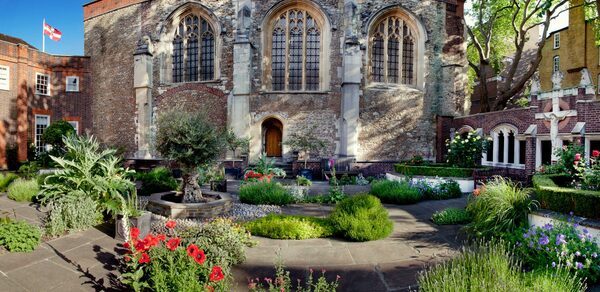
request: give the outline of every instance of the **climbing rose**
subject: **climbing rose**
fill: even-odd
[[[171,229],[175,228],[176,224],[176,221],[172,220],[170,220],[166,222],[165,227],[169,229]]]
[[[575,161],[580,161],[581,159],[581,155],[582,154],[578,153],[576,154],[575,155]]]
[[[224,275],[223,275],[221,267],[217,266],[216,266],[214,267],[213,267],[210,276],[209,274],[209,279],[212,281],[216,282],[221,280],[224,279]]]
[[[181,241],[179,238],[173,238],[167,241],[166,247],[172,251],[175,251],[179,245]]]
[[[147,253],[143,253],[141,257],[141,258],[137,261],[141,264],[150,262],[150,258]]]
[[[600,151],[598,150],[593,150],[592,153],[592,157],[596,157],[600,156]]]

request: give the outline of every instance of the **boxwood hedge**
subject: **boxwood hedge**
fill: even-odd
[[[600,195],[599,191],[580,190],[572,188],[562,187],[556,184],[555,181],[559,181],[564,179],[564,175],[542,175],[538,174],[533,176],[532,182],[536,192],[536,198],[540,203],[541,208],[547,209],[563,213],[567,213],[572,212],[576,215],[592,219],[600,219]]]
[[[434,164],[430,165],[416,166],[404,164],[395,164],[395,172],[409,176],[430,176],[449,177],[453,177],[464,178],[473,176],[474,168],[459,168],[441,164]]]

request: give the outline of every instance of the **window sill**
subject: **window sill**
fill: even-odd
[[[211,80],[201,81],[197,81],[173,82],[166,82],[160,83],[159,87],[160,86],[176,86],[188,84],[202,84],[221,83],[222,81],[222,79],[215,79]]]
[[[371,83],[367,83],[366,89],[381,90],[390,90],[407,89],[419,91],[423,91],[419,89],[412,85],[400,84],[385,83],[377,82],[369,82]]]
[[[318,95],[326,95],[331,93],[331,91],[259,91],[260,94],[282,94],[301,95],[305,95],[309,94]]]
[[[525,169],[525,164],[504,163],[500,162],[495,163],[493,162],[483,161],[485,162],[482,162],[482,165],[487,166],[500,167],[504,168],[519,169]]]
[[[52,94],[48,94],[38,93],[36,91],[35,95],[43,96],[47,96],[50,97],[51,95]]]

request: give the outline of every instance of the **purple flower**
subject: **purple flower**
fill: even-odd
[[[567,263],[567,267],[571,267],[572,265],[570,261],[567,261],[566,265]]]
[[[581,255],[580,251],[576,251],[575,254],[577,256],[581,256]]]
[[[570,216],[573,216],[574,214],[573,210],[572,212],[571,210],[569,213]]]
[[[583,231],[584,234],[588,234],[590,232],[588,230],[584,228]]]
[[[592,257],[594,258],[598,258],[596,257],[598,256],[596,252],[594,252],[593,254],[592,252]]]
[[[554,262],[552,262],[552,267],[555,268],[556,267],[556,263]]]
[[[576,262],[576,268],[578,269],[582,269],[584,267],[582,263],[580,262]]]
[[[544,235],[543,236],[539,238],[538,243],[541,245],[547,245],[549,243],[549,239],[548,236]]]
[[[543,228],[548,231],[552,230],[553,229],[553,225],[550,223],[548,223],[544,225]]]
[[[566,244],[565,235],[561,234],[560,234],[556,236],[556,240],[555,243],[557,246],[562,244]]]
[[[579,225],[578,223],[574,223],[573,226],[574,227],[576,228],[580,226]]]

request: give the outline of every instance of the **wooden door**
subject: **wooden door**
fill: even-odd
[[[265,137],[265,145],[267,156],[272,157],[282,157],[282,134],[281,130],[275,127],[271,127],[266,130]]]

